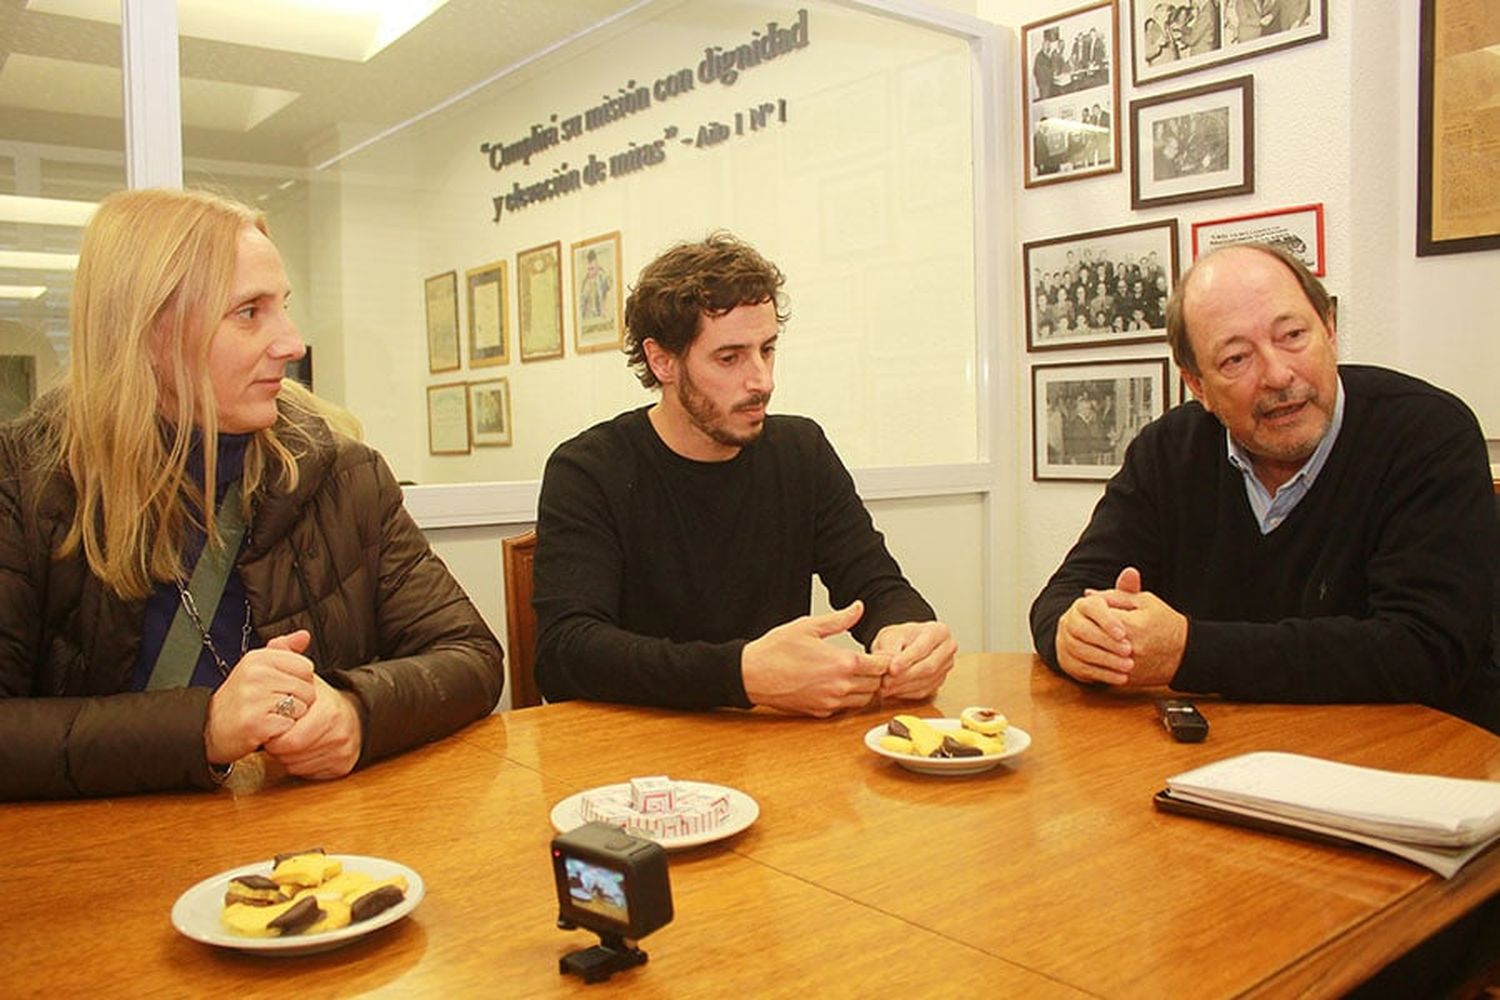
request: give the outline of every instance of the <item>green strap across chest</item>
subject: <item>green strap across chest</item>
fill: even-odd
[[[216,520],[221,546],[204,545],[187,587],[205,627],[211,627],[246,529],[240,485],[236,483],[228,488]],[[179,606],[146,685],[146,691],[188,687],[203,647],[203,637],[180,601]]]

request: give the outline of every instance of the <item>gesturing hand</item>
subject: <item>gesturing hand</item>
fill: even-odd
[[[318,696],[313,665],[302,653],[310,642],[310,635],[304,629],[270,640],[265,648],[246,652],[211,698],[204,732],[205,748],[208,761],[215,764],[227,764],[255,750],[267,741],[291,729],[299,716],[308,712]],[[291,706],[278,713],[278,708],[289,696]]]
[[[752,703],[795,713],[824,717],[842,709],[860,707],[870,702],[890,664],[890,655],[839,648],[824,641],[829,637],[846,631],[859,621],[865,609],[859,600],[843,609],[819,616],[804,616],[776,627],[748,643],[742,651],[741,668],[745,690]]]
[[[954,663],[957,646],[947,625],[936,621],[893,624],[882,628],[871,645],[871,653],[890,654],[890,666],[880,685],[881,696],[909,699],[926,699],[940,687]]]

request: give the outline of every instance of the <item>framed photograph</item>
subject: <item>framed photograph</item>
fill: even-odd
[[[1148,342],[1165,339],[1165,307],[1178,278],[1178,227],[1175,219],[1043,239],[1023,244],[1023,265],[1026,278],[1026,334],[1028,351],[1045,351],[1098,345]]]
[[[1192,260],[1221,247],[1241,243],[1265,243],[1275,245],[1297,257],[1318,277],[1326,274],[1323,204],[1318,203],[1194,223],[1191,228],[1191,244]]]
[[[621,283],[621,235],[617,231],[571,244],[572,306],[576,354],[608,350],[619,350],[623,343],[623,297]]]
[[[1129,26],[1132,42],[1132,80],[1138,85],[1328,37],[1326,0],[1130,0]]]
[[[469,330],[469,359],[471,368],[508,364],[507,301],[507,261],[497,261],[466,272],[466,278]]]
[[[1500,6],[1463,0],[1421,0],[1418,120],[1417,256],[1500,249],[1500,161],[1495,152],[1500,146],[1500,76],[1495,67],[1500,44]]]
[[[1028,24],[1022,28],[1022,100],[1025,186],[1030,187],[1120,171],[1118,31],[1117,0],[1104,0],[1053,18]]]
[[[468,398],[466,383],[452,383],[427,387],[427,412],[428,420],[429,454],[436,455],[470,454]]]
[[[508,379],[501,377],[491,380],[469,383],[470,440],[474,446],[508,446],[512,445],[510,409],[510,395]]]
[[[1137,209],[1254,192],[1254,119],[1253,76],[1244,76],[1227,81],[1135,101],[1130,103],[1131,169],[1131,208]]]
[[[517,281],[519,352],[522,362],[562,357],[564,352],[563,341],[563,302],[561,276],[561,243],[555,242],[521,251],[517,255]]]
[[[461,363],[460,352],[457,289],[457,276],[454,270],[425,279],[424,291],[429,363],[429,372],[436,373],[458,369]]]
[[[30,354],[0,355],[0,421],[7,421],[18,417],[28,409],[36,395],[36,357]]]
[[[1038,365],[1032,367],[1033,437],[1033,479],[1038,480],[1108,480],[1120,467],[1127,446],[1144,425],[1162,415],[1168,407],[1168,359],[1157,358],[1114,362]]]

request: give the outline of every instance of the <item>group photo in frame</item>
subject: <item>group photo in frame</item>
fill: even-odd
[[[1122,465],[1126,448],[1144,426],[1165,413],[1169,405],[1169,361],[1165,358],[1038,365],[1032,367],[1033,441],[1033,480],[1107,481]]]
[[[456,271],[449,271],[424,279],[424,298],[429,366],[429,373],[439,373],[458,369],[461,365]]]
[[[1247,243],[1262,243],[1276,246],[1302,261],[1315,276],[1324,276],[1326,272],[1323,203],[1317,203],[1192,223],[1191,229],[1191,253],[1193,261],[1219,247]]]
[[[1022,29],[1022,133],[1026,188],[1121,171],[1117,0],[1103,0],[1058,16],[1025,25]]]
[[[495,446],[510,446],[512,442],[509,380],[503,376],[490,380],[469,383],[470,439],[474,447]]]
[[[468,395],[466,383],[461,382],[427,387],[427,404],[429,451],[430,455],[453,455],[470,453]]]
[[[469,270],[466,274],[469,340],[469,362],[472,368],[508,364],[507,297],[507,262],[502,260]]]
[[[561,242],[554,242],[520,251],[516,255],[519,353],[522,362],[563,357],[563,303]]]
[[[1132,43],[1132,81],[1138,85],[1326,38],[1328,34],[1327,0],[1129,0],[1128,28]]]
[[[621,239],[619,231],[615,231],[571,244],[572,306],[576,354],[620,349],[623,343],[623,298],[621,274]]]
[[[1023,272],[1026,277],[1026,350],[1045,351],[1098,345],[1140,343],[1165,339],[1165,305],[1176,285],[1179,269],[1177,220],[1171,219],[1043,239],[1023,244]]]
[[[1254,89],[1252,76],[1242,77],[1130,102],[1131,174],[1131,208],[1137,209],[1254,192]]]
[[[1417,137],[1418,143],[1417,256],[1500,249],[1500,166],[1494,151],[1500,146],[1500,123],[1494,111],[1500,104],[1500,78],[1495,69],[1497,44],[1500,40],[1500,6],[1459,0],[1422,0],[1420,9]]]

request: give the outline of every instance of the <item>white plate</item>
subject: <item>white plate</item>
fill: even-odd
[[[932,758],[892,751],[881,746],[879,739],[888,734],[887,723],[882,723],[867,731],[864,738],[866,746],[875,753],[895,761],[905,768],[919,773],[954,775],[974,774],[992,769],[1005,759],[1018,755],[1031,745],[1031,737],[1027,732],[1012,724],[1003,733],[1005,748],[1002,753],[977,757]],[[953,731],[962,728],[960,719],[955,718],[924,718],[923,721],[939,731]]]
[[[729,837],[747,828],[759,817],[759,806],[754,798],[734,788],[702,782],[679,781],[674,783],[694,788],[709,794],[725,794],[729,799],[730,813],[724,823],[717,828],[703,833],[655,838],[643,833],[639,835],[654,839],[669,851],[683,849],[709,843]],[[550,814],[551,823],[558,832],[566,832],[583,824],[582,811],[582,799],[585,794],[629,788],[628,782],[584,791],[568,797],[556,804]]]
[[[425,883],[414,870],[396,862],[369,856],[335,854],[329,856],[340,861],[345,871],[360,872],[381,880],[400,875],[408,881],[405,897],[401,902],[366,920],[333,930],[310,934],[263,938],[242,936],[229,931],[221,921],[225,892],[231,879],[246,874],[270,875],[273,865],[269,860],[241,866],[204,879],[183,893],[172,907],[171,917],[174,928],[189,938],[203,943],[249,951],[260,951],[286,955],[310,954],[339,947],[402,918],[416,907],[425,894]]]

